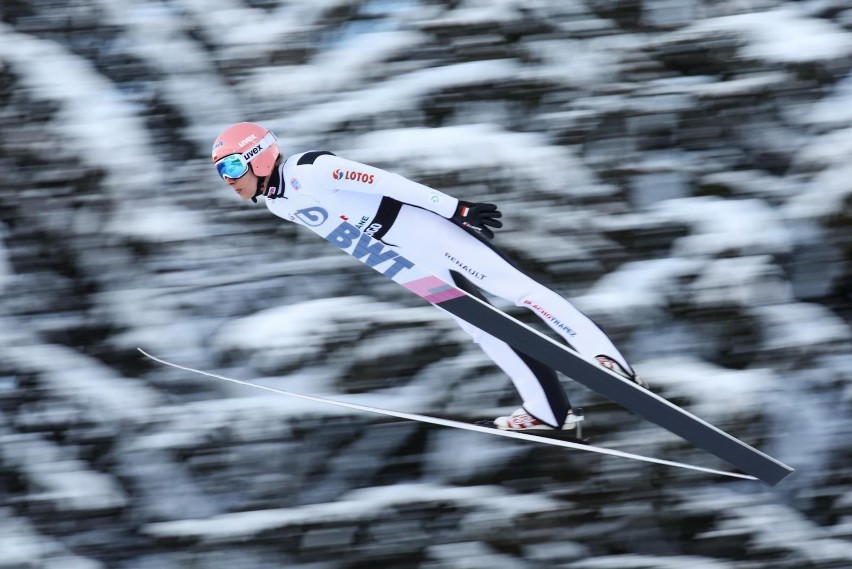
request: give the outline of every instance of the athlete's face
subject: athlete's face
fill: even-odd
[[[232,187],[242,200],[249,200],[254,196],[257,190],[258,178],[250,169],[243,175],[235,180],[224,176],[225,182]]]

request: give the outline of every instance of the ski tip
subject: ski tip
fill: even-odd
[[[161,359],[153,355],[142,348],[137,346],[136,348],[138,352],[142,354],[145,357],[155,362],[162,363],[166,363]]]

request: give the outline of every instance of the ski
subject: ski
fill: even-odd
[[[604,448],[570,440],[502,430],[493,427],[444,418],[390,410],[332,399],[286,391],[185,366],[168,361],[147,352],[141,348],[136,349],[149,359],[164,365],[239,385],[299,399],[365,412],[418,422],[482,433],[594,453],[701,472],[711,474],[748,480],[756,480],[756,478],[747,474],[734,473]]]
[[[772,486],[778,484],[793,472],[792,468],[761,452],[659,396],[605,369],[545,335],[425,270],[349,222],[342,216],[305,195],[297,196],[296,220],[335,246],[439,308],[465,320],[531,357],[560,372],[595,392]]]

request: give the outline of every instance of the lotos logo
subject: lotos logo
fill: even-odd
[[[374,180],[374,175],[355,171],[344,171],[340,169],[335,169],[332,174],[333,179],[338,180],[351,180],[368,184],[373,184]]]

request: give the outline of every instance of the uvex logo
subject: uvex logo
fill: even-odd
[[[337,180],[351,180],[368,184],[372,184],[374,181],[374,175],[355,171],[344,171],[340,169],[335,169],[332,174],[332,177]]]
[[[245,138],[239,142],[238,147],[241,148],[248,144],[252,142],[257,139],[256,135],[252,134]]]
[[[248,161],[249,160],[260,152],[261,149],[261,145],[256,145],[249,150],[243,153],[243,158]]]

